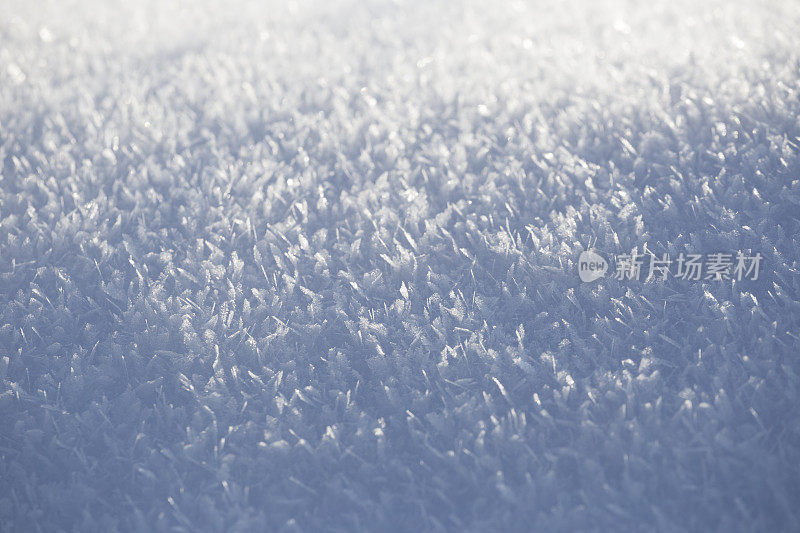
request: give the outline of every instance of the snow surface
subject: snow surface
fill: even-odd
[[[65,2],[5,0],[0,12],[0,531],[213,531],[798,530],[800,524],[800,1],[743,1],[371,2]],[[590,244],[607,255],[647,248],[657,253],[751,250],[765,255],[759,282],[579,281],[575,259]]]

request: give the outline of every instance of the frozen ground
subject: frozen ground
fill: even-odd
[[[236,2],[41,2],[5,0],[0,15],[0,531],[162,531],[557,530],[797,530],[800,524],[800,2],[737,1],[389,2],[273,5]],[[580,282],[574,261],[589,243],[608,255],[646,246],[656,252],[753,250],[766,258],[759,282]]]

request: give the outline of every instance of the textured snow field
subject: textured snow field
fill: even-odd
[[[530,531],[534,530],[797,531],[800,521],[800,2],[733,1],[363,2],[268,4],[253,2],[51,2],[4,0],[0,9],[0,531]],[[758,282],[578,280],[575,258],[589,245],[609,255],[645,246],[657,253],[752,250],[765,256]]]

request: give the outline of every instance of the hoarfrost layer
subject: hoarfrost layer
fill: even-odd
[[[0,23],[0,522],[5,530],[436,530],[539,529],[796,530],[800,485],[799,345],[800,5],[795,2],[628,2],[608,0],[552,3],[402,2],[266,5],[254,3],[7,2]],[[753,250],[764,255],[764,274],[758,282],[615,281],[580,283],[574,261],[588,245],[610,254],[646,248],[661,253]]]

